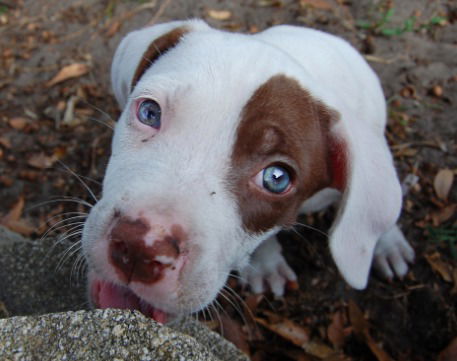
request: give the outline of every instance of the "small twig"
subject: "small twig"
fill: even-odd
[[[158,10],[151,20],[147,23],[148,26],[153,25],[157,22],[157,21],[163,14],[168,6],[170,5],[171,1],[172,0],[165,0],[160,6]]]

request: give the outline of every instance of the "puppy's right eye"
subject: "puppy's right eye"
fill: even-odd
[[[159,129],[161,125],[161,110],[160,106],[156,101],[149,99],[144,99],[139,105],[137,111],[137,117],[140,122],[153,128]]]

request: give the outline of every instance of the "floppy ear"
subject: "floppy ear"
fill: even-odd
[[[188,32],[203,29],[209,28],[207,24],[200,20],[191,20],[187,21],[177,21],[156,25],[132,32],[123,38],[115,53],[111,69],[111,77],[113,90],[116,98],[121,108],[125,106],[128,96],[146,71],[159,57],[178,44],[182,37]]]
[[[342,201],[335,221],[329,235],[331,252],[336,264],[346,281],[354,288],[361,289],[366,287],[375,246],[381,235],[391,229],[395,223],[399,215],[401,207],[401,188],[393,164],[392,157],[381,129],[358,123],[351,127],[349,132],[342,120],[338,120],[331,126],[330,133],[331,160],[334,176],[334,186],[343,192]]]

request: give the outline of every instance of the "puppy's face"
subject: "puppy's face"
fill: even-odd
[[[202,38],[187,36],[151,65],[141,69],[115,130],[111,157],[104,180],[102,197],[92,210],[84,228],[83,247],[89,266],[89,286],[92,302],[99,307],[137,308],[159,321],[165,322],[171,317],[197,311],[209,304],[223,286],[230,271],[245,266],[251,254],[261,241],[280,228],[293,223],[302,201],[331,181],[327,165],[326,130],[329,126],[330,112],[301,87],[293,74],[294,64],[289,65],[289,74],[282,71],[289,60],[280,53],[257,44],[230,38],[223,40],[217,32]]]

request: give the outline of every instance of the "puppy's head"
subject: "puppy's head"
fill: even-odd
[[[115,130],[111,157],[104,181],[102,198],[92,209],[84,229],[83,247],[89,266],[89,286],[92,303],[100,307],[136,308],[163,323],[175,316],[200,310],[212,301],[223,286],[230,270],[243,268],[260,242],[281,228],[292,224],[303,201],[322,188],[332,186],[344,190],[350,181],[351,165],[347,161],[350,148],[338,134],[339,114],[314,97],[301,84],[306,83],[299,65],[277,49],[246,35],[229,34],[211,29],[203,22],[191,21],[159,25],[132,33],[123,40],[116,53],[112,70],[114,93],[123,110]],[[344,226],[346,221],[340,216],[338,222]],[[351,194],[344,200],[351,203]]]

